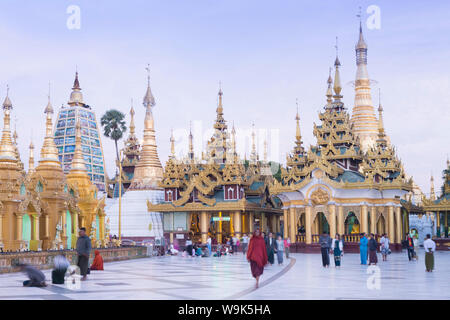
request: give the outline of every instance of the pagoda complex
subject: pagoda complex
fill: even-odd
[[[320,234],[327,231],[332,238],[337,233],[344,236],[344,240],[349,246],[358,244],[362,233],[373,233],[377,235],[387,233],[394,248],[399,248],[405,231],[409,230],[407,213],[401,210],[400,198],[412,189],[412,181],[407,179],[402,165],[393,148],[387,141],[382,119],[383,107],[379,107],[379,120],[370,122],[376,127],[376,139],[373,144],[367,144],[367,153],[362,146],[364,138],[354,116],[352,121],[342,101],[340,71],[340,61],[336,56],[334,82],[330,74],[327,82],[326,103],[319,115],[320,125],[314,124],[314,135],[318,142],[306,152],[301,137],[298,112],[296,119],[297,125],[294,151],[287,157],[287,168],[282,168],[281,181],[275,181],[270,190],[271,195],[282,202],[284,226],[284,234],[290,237],[300,251],[313,252],[319,248],[318,242]],[[365,49],[361,30],[357,51],[362,62],[358,64],[357,89],[355,101],[359,101],[360,96],[370,97],[365,70]],[[369,100],[364,102],[367,108]]]
[[[52,249],[73,248],[78,234],[78,227],[84,226],[91,235],[91,239],[100,241],[93,244],[104,244],[103,222],[104,216],[102,200],[97,200],[97,189],[90,181],[88,176],[80,176],[81,142],[80,134],[77,135],[76,170],[65,176],[58,155],[58,151],[54,141],[52,124],[53,108],[50,102],[50,98],[45,110],[46,117],[45,136],[40,155],[38,166],[34,166],[34,145],[30,143],[29,168],[27,173],[23,169],[18,152],[17,146],[11,137],[10,119],[13,106],[8,94],[3,104],[4,122],[0,151],[0,248],[4,251],[32,250],[36,251]],[[92,234],[93,228],[99,230],[95,238]],[[82,179],[88,177],[87,181]]]
[[[147,89],[143,101],[143,105],[146,111],[144,122],[144,132],[142,145],[140,147],[134,132],[134,109],[131,110],[130,134],[126,142],[122,162],[122,183],[129,184],[119,204],[119,199],[114,198],[114,201],[108,209],[108,215],[111,219],[111,233],[119,236],[119,205],[121,208],[121,234],[122,238],[139,241],[150,239],[159,239],[163,236],[162,225],[162,217],[160,213],[154,212],[148,214],[147,209],[147,201],[160,202],[164,197],[164,190],[158,185],[163,177],[163,169],[158,156],[157,149],[153,112],[156,103],[150,85],[150,75],[148,75]],[[118,185],[115,188],[117,192],[114,196],[118,196]],[[114,181],[116,186],[118,182],[117,176]]]
[[[224,117],[222,99],[224,94],[219,90],[215,121],[213,134],[200,158],[196,158],[193,151],[192,132],[189,136],[189,152],[186,159],[177,159],[175,155],[173,135],[171,139],[171,155],[166,164],[162,181],[158,184],[164,191],[164,198],[160,203],[148,202],[148,211],[155,211],[162,212],[164,217],[164,236],[170,239],[171,244],[175,238],[183,242],[189,236],[195,241],[206,243],[208,235],[220,243],[230,236],[253,232],[255,227],[259,227],[265,232],[280,232],[280,223],[282,212],[278,199],[273,200],[269,193],[269,187],[273,181],[272,175],[261,175],[261,169],[265,165],[257,161],[254,131],[250,162],[246,163],[240,159],[236,151],[236,132],[233,127],[230,137]]]

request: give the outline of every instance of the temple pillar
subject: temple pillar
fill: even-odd
[[[336,205],[333,204],[328,206],[329,214],[329,218],[330,236],[333,240],[336,234]]]
[[[277,224],[277,216],[273,214],[271,216],[271,228],[272,232],[274,235],[275,237],[275,235],[278,231]]]
[[[305,209],[305,228],[306,238],[305,240],[306,244],[311,244],[312,242],[312,225],[311,221],[312,217],[312,209],[310,206],[306,206]]]
[[[369,232],[368,227],[368,209],[367,205],[362,205],[361,208],[361,232],[363,233],[367,233]]]
[[[169,237],[170,244],[173,244],[174,236],[173,232],[170,232]]]
[[[439,239],[441,237],[440,226],[440,213],[438,210],[436,213],[436,234]]]
[[[241,232],[243,233],[247,233],[247,227],[245,222],[246,215],[242,213],[241,216]]]
[[[218,221],[217,239],[218,244],[219,243],[222,243],[222,221]],[[222,217],[222,213],[220,212],[219,211],[219,215],[220,219]]]
[[[0,211],[0,245],[2,244],[3,238],[3,215]]]
[[[266,218],[264,213],[262,211],[260,214],[261,219],[260,217],[260,224],[261,232],[265,232],[267,231],[266,228]]]
[[[377,234],[376,228],[377,224],[376,217],[376,208],[375,206],[371,206],[370,211],[370,222],[371,220],[370,227],[370,232],[374,234]]]
[[[337,228],[338,232],[341,236],[345,234],[344,212],[344,207],[342,206],[338,206],[337,224]]]
[[[200,214],[200,226],[201,240],[202,244],[206,244],[208,235],[208,227],[207,223],[208,221],[207,216],[207,212],[203,211]]]
[[[388,206],[388,236],[390,240],[391,243],[397,243],[395,238],[394,219],[394,210],[393,206]]]
[[[292,244],[296,242],[296,225],[295,216],[296,216],[294,207],[290,207],[289,212],[289,236]]]
[[[49,216],[47,212],[44,217],[44,235],[46,240],[50,240],[49,237],[50,237],[49,234]]]
[[[32,215],[32,236],[31,240],[39,240],[39,216],[37,215]]]
[[[63,246],[66,250],[67,246],[67,227],[66,214],[64,211],[61,213],[62,227],[62,231],[61,238],[63,245]]]
[[[284,209],[283,212],[283,237],[286,238],[288,237],[288,209]]]
[[[21,241],[22,239],[22,234],[23,214],[17,214],[16,219],[16,240]]]
[[[100,222],[99,229],[99,235],[100,239],[98,239],[103,241],[105,238],[105,216],[103,215],[99,215],[99,224]]]
[[[401,243],[402,236],[402,232],[401,213],[401,207],[395,207],[395,211],[396,229],[396,235],[397,243]]]
[[[240,211],[236,211],[234,214],[234,233],[236,237],[240,238],[242,233],[241,224],[241,213]]]
[[[72,217],[72,227],[74,231],[72,235],[72,244],[76,244],[77,239],[79,230],[78,217],[78,213],[76,212],[71,215]]]
[[[249,233],[253,233],[254,229],[254,212],[249,212],[248,215],[249,219],[248,219],[249,221],[248,225]]]

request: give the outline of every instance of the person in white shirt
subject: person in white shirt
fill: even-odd
[[[386,234],[383,234],[381,239],[380,240],[380,250],[382,254],[383,260],[383,261],[387,261],[387,256],[389,253],[389,239]]]
[[[248,247],[249,238],[248,238],[247,234],[244,234],[243,238],[242,239],[242,245],[243,255],[246,256],[246,252]]]
[[[436,244],[435,243],[431,238],[430,234],[426,234],[426,239],[423,244],[425,251],[425,259],[426,271],[428,272],[432,272],[434,268],[434,252],[436,248]]]
[[[207,247],[209,251],[210,254],[212,252],[211,248],[212,250],[211,246],[212,240],[210,236],[208,236],[207,241]]]

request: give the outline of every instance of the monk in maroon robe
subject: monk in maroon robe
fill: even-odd
[[[252,275],[256,280],[256,289],[259,285],[259,278],[261,274],[263,274],[264,267],[267,263],[268,260],[266,246],[264,238],[261,235],[259,229],[256,229],[253,234],[252,238],[250,240],[247,253],[247,259],[250,263]]]

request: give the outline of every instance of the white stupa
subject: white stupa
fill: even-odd
[[[163,178],[163,168],[158,156],[155,136],[154,121],[152,113],[152,109],[155,105],[155,100],[152,94],[150,86],[150,76],[148,76],[148,82],[147,91],[144,97],[143,104],[146,109],[146,113],[144,123],[144,136],[139,161],[135,168],[134,175],[130,186],[122,197],[121,204],[121,230],[122,238],[138,241],[163,237],[163,231],[162,214],[157,212],[148,212],[147,207],[147,201],[154,203],[158,203],[164,200],[164,190],[157,185]],[[110,219],[112,235],[119,235],[119,198],[114,198],[105,209]]]

